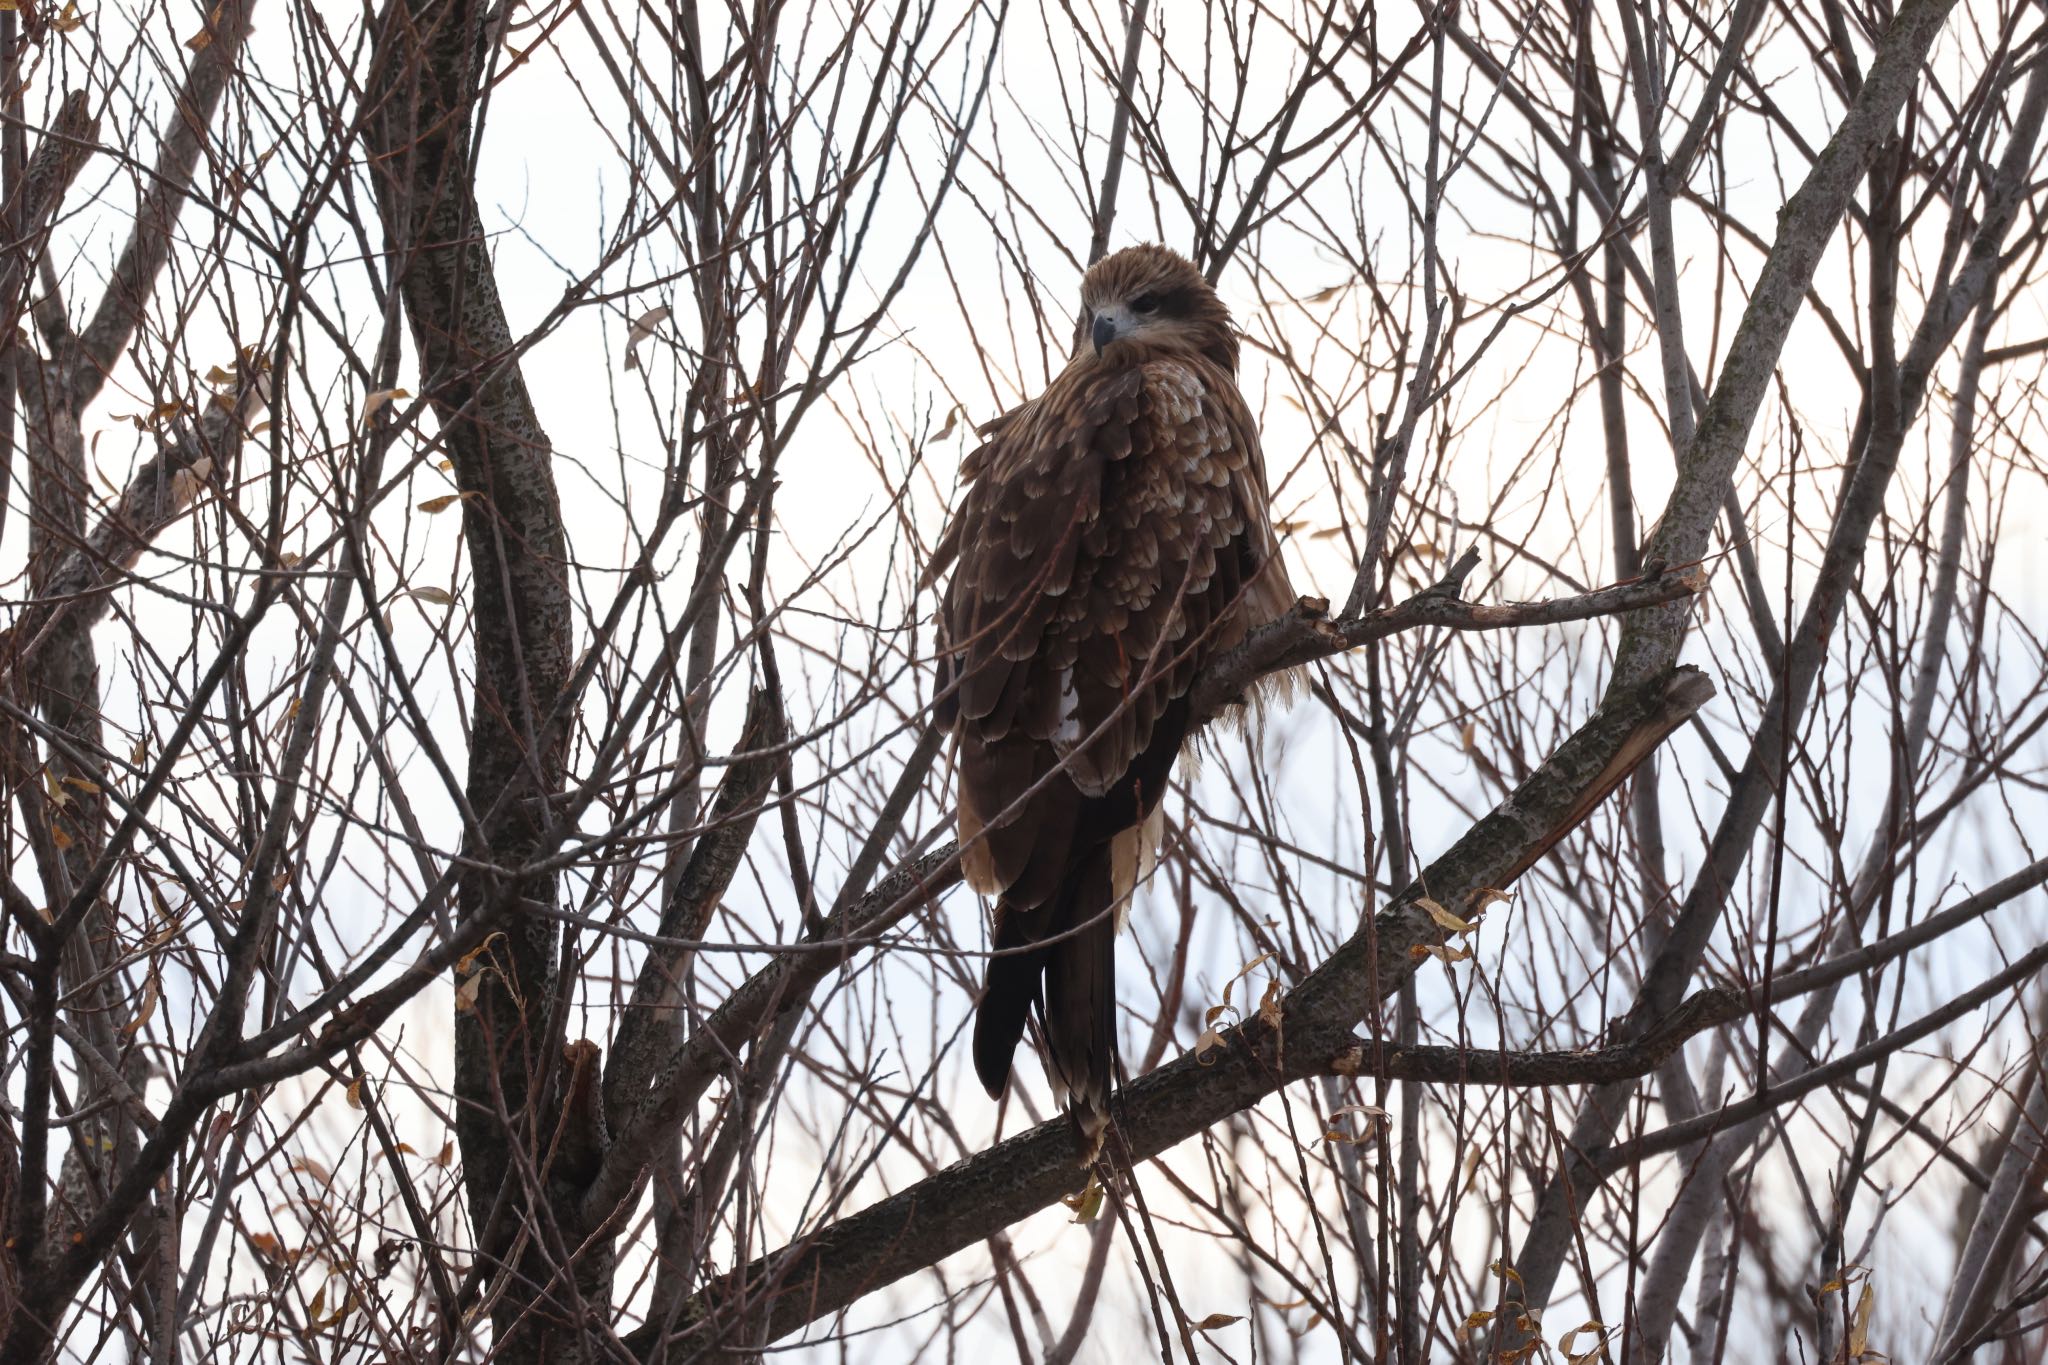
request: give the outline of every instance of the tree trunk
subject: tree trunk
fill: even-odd
[[[473,1233],[503,1291],[492,1296],[497,1360],[538,1362],[584,1359],[585,1324],[607,1316],[611,1262],[608,1250],[588,1249],[573,1216],[581,1186],[560,1158],[567,1143],[548,1116],[562,1111],[542,1098],[569,1092],[554,1019],[557,878],[551,874],[508,876],[546,838],[562,781],[569,728],[556,712],[570,673],[572,632],[562,519],[549,444],[522,378],[476,210],[471,155],[477,110],[490,73],[486,6],[471,0],[395,0],[380,21],[382,105],[371,112],[369,137],[380,162],[375,189],[398,285],[420,358],[422,393],[433,405],[459,486],[470,562],[476,663],[466,793],[472,814],[465,855],[492,869],[466,872],[457,895],[459,917],[496,916],[504,925],[467,964],[480,979],[456,1016],[457,1131]]]

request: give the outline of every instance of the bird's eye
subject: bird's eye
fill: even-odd
[[[1160,300],[1155,294],[1148,292],[1134,297],[1131,301],[1130,305],[1134,312],[1141,314],[1150,314],[1157,310]]]

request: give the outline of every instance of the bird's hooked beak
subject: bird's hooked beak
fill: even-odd
[[[1095,352],[1099,356],[1107,345],[1117,338],[1119,330],[1116,319],[1108,313],[1097,313],[1092,322],[1092,341]]]

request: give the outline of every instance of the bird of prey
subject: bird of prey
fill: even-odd
[[[1189,688],[1204,665],[1294,603],[1269,513],[1267,484],[1254,420],[1235,382],[1240,346],[1225,304],[1193,264],[1164,246],[1141,245],[1107,256],[1086,273],[1072,357],[1043,393],[984,430],[989,439],[963,463],[964,495],[932,563],[958,559],[942,601],[938,715],[956,737],[958,835],[965,879],[994,902],[992,957],[973,1035],[975,1069],[993,1098],[1004,1092],[1016,1046],[1035,1013],[1049,1080],[1086,1135],[1099,1142],[1115,1077],[1115,932],[1158,849],[1162,800],[1175,759],[1190,736]]]

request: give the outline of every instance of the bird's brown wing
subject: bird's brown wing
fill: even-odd
[[[1057,801],[1049,783],[1015,810],[1008,809],[1056,767],[1057,755],[1029,734],[1046,728],[1043,712],[1056,699],[1037,686],[1046,632],[1071,590],[1083,533],[1099,515],[1107,432],[1129,426],[1142,402],[1142,378],[1134,373],[1121,382],[1096,385],[1084,392],[1059,382],[997,431],[977,453],[978,465],[956,518],[957,560],[945,601],[939,708],[962,742],[960,808],[965,871],[975,888],[991,895],[1015,883],[1030,852],[1027,840],[977,838],[986,819],[1000,818],[1003,828],[1040,827],[1053,837],[1072,800]]]
[[[1015,1023],[995,1030],[1013,1044],[1043,970],[1049,1049],[1060,1062],[1056,1015],[1087,1014],[1086,1033],[1106,1030],[1111,992],[1107,937],[1064,948],[1060,940],[1128,894],[1138,858],[1120,846],[1156,807],[1188,726],[1185,695],[1201,665],[1287,598],[1267,519],[1255,431],[1242,399],[1225,371],[1204,359],[1177,355],[1113,370],[1078,362],[995,436],[960,512],[959,558],[943,611],[948,649],[942,706],[958,737],[959,818],[964,868],[977,889],[997,896],[997,946],[1012,949],[1052,939],[1045,955],[992,960],[988,998]],[[1066,1045],[1068,1077],[1086,1068],[1075,1088],[1106,1096],[1107,1071],[1078,1038]]]

